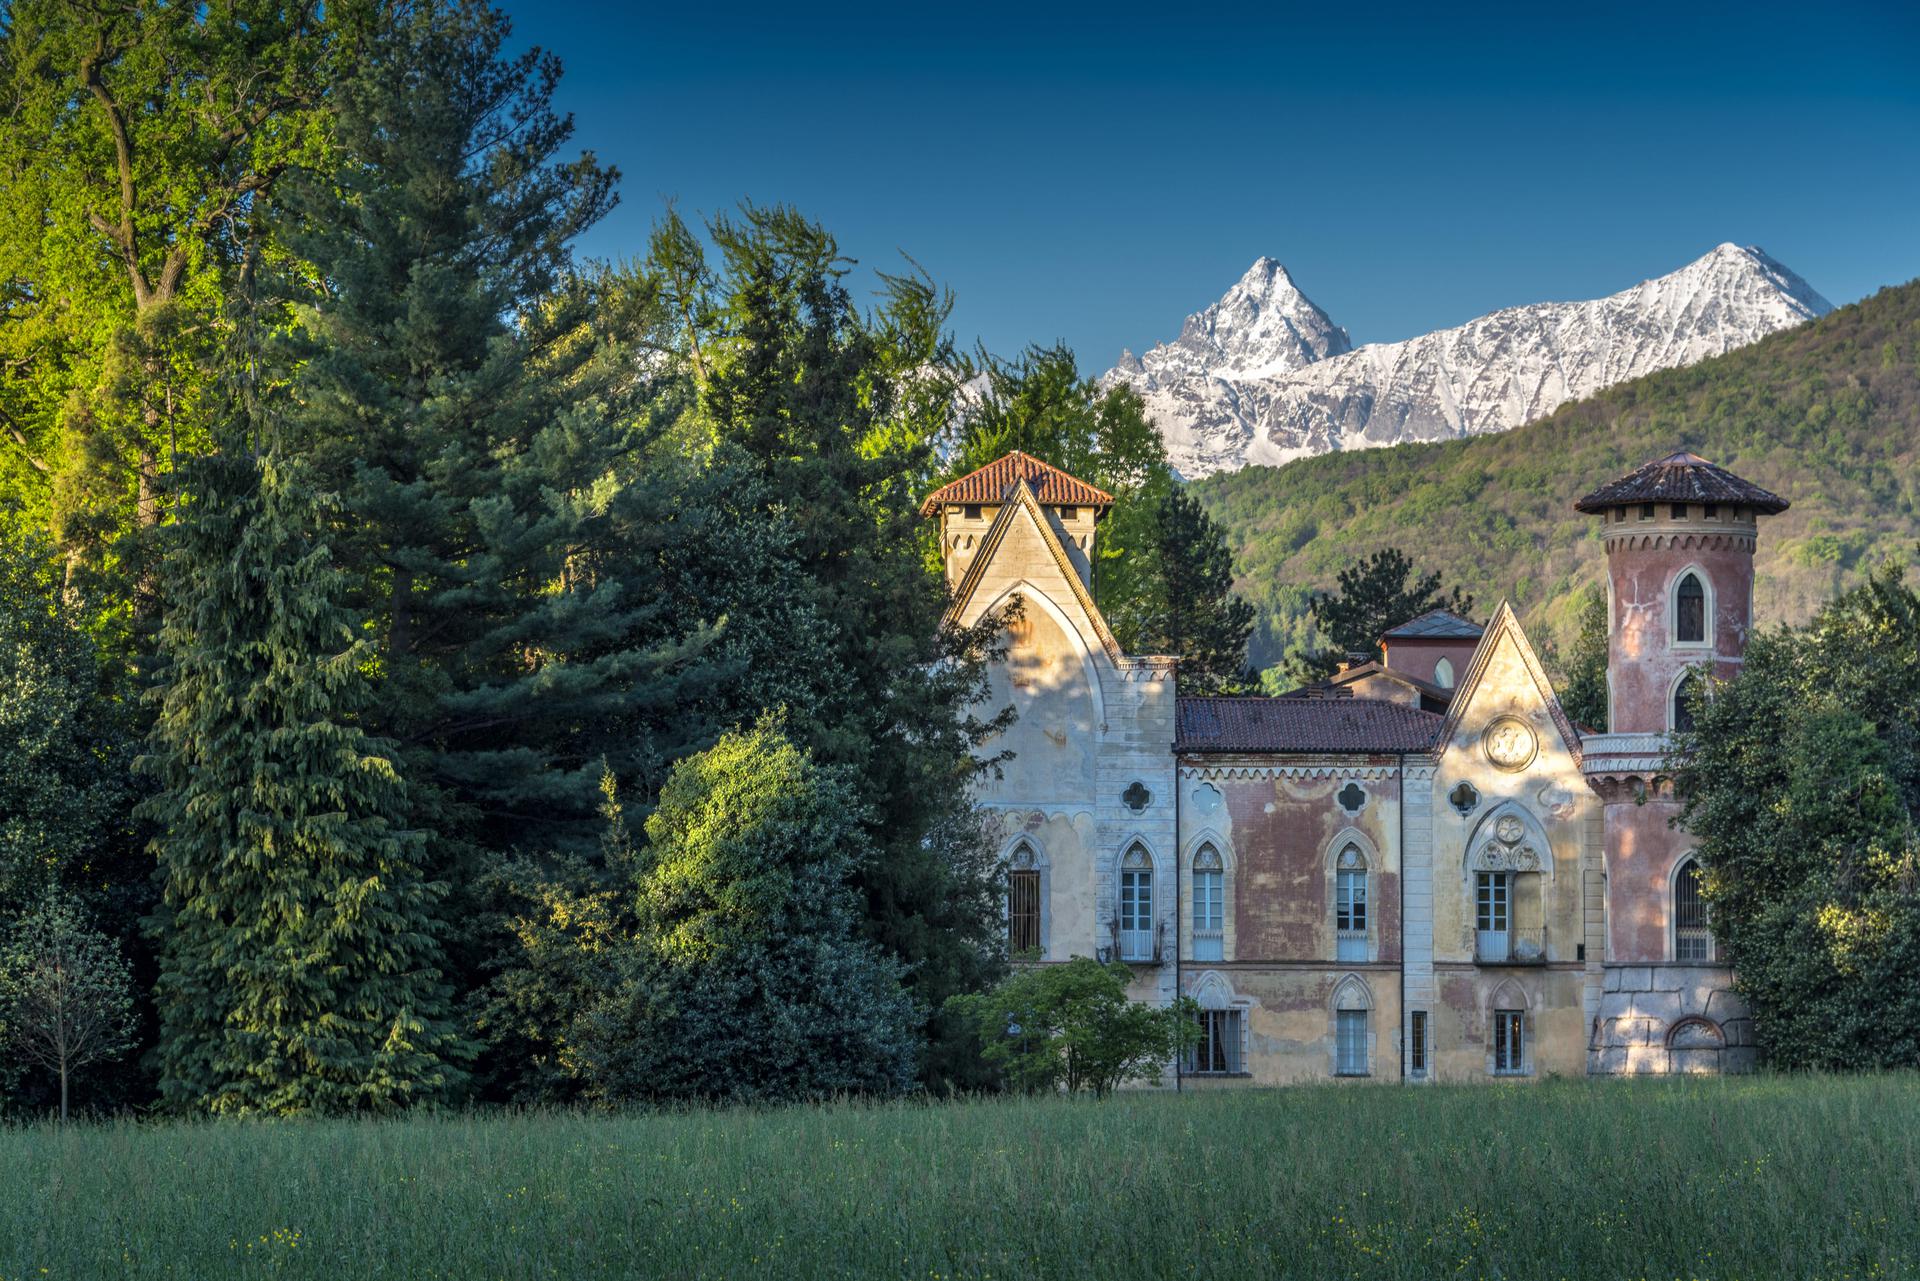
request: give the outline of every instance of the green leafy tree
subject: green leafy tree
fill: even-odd
[[[1155,1007],[1128,999],[1129,969],[1122,963],[1103,965],[1087,957],[1076,957],[1065,964],[1023,968],[988,992],[951,998],[950,1007],[977,1035],[983,1059],[998,1069],[1013,1088],[1030,1091],[1088,1091],[1100,1098],[1128,1081],[1159,1081],[1178,1054],[1197,1040],[1196,1004],[1187,997],[1168,1007]]]
[[[1254,619],[1253,607],[1234,594],[1232,559],[1220,531],[1197,501],[1181,489],[1168,492],[1159,515],[1159,561],[1162,576],[1157,613],[1149,630],[1158,640],[1158,650],[1179,656],[1178,683],[1181,694],[1210,695],[1245,693],[1250,688],[1247,649]]]
[[[51,887],[98,890],[105,887],[136,897],[145,881],[145,868],[134,868],[129,816],[133,795],[129,774],[134,740],[111,667],[103,663],[91,638],[64,602],[51,550],[42,540],[0,545],[0,922],[24,912]]]
[[[1767,1059],[1780,1068],[1915,1067],[1920,1060],[1920,824],[1920,600],[1891,563],[1823,608],[1808,627],[1762,634],[1748,646],[1741,674],[1695,702],[1695,729],[1677,742],[1675,780],[1685,804],[1684,823],[1697,840],[1716,943],[1754,1013],[1757,1035]]]
[[[1553,663],[1561,668],[1558,695],[1563,708],[1575,722],[1604,732],[1608,725],[1608,688],[1609,624],[1606,594],[1597,588],[1588,588],[1579,606],[1577,636],[1564,664]],[[1549,655],[1550,663],[1558,655]]]
[[[118,1058],[133,1046],[135,1024],[132,971],[114,941],[89,926],[77,905],[68,897],[50,890],[14,922],[0,947],[0,1043],[13,1058],[58,1075],[61,1121],[68,1120],[71,1078],[83,1068]]]
[[[1472,607],[1473,598],[1456,587],[1444,593],[1439,572],[1418,576],[1412,561],[1398,549],[1385,549],[1339,572],[1336,592],[1314,594],[1309,607],[1319,630],[1333,642],[1329,647],[1303,654],[1294,662],[1296,680],[1309,681],[1331,675],[1348,654],[1369,654],[1376,660],[1382,655],[1377,641],[1384,632],[1429,610],[1443,608],[1465,615]]]
[[[161,632],[160,708],[147,769],[161,789],[145,807],[165,891],[151,929],[160,946],[161,1091],[173,1108],[226,1114],[376,1111],[453,1096],[467,1049],[454,1022],[441,953],[440,885],[423,875],[424,834],[407,826],[408,797],[393,748],[361,728],[373,694],[366,672],[374,657],[361,625],[341,604],[346,585],[316,524],[325,499],[309,487],[300,465],[235,449],[202,459],[167,562],[173,593]]]
[[[22,0],[0,13],[1,170],[8,175],[0,220],[0,278],[7,279],[0,342],[10,374],[0,388],[0,479],[23,500],[20,515],[54,534],[66,554],[68,586],[87,589],[96,613],[112,617],[133,604],[150,613],[158,604],[154,531],[163,518],[170,474],[179,460],[206,448],[217,404],[207,377],[233,275],[245,257],[262,252],[270,194],[286,172],[316,159],[325,148],[323,89],[368,7],[275,4],[241,0],[182,5],[150,0],[111,5]]]
[[[649,840],[636,890],[638,931],[624,983],[592,1016],[576,1048],[598,1097],[740,1101],[823,1098],[848,1092],[896,1094],[912,1086],[924,1011],[901,987],[902,968],[862,935],[862,905],[850,879],[871,857],[860,800],[849,770],[821,765],[787,739],[774,720],[767,720],[677,764],[646,827]]]

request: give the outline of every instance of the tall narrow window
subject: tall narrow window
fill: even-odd
[[[1706,639],[1705,590],[1696,573],[1688,572],[1681,579],[1675,591],[1675,642],[1680,643],[1703,643]]]
[[[1357,846],[1349,845],[1342,852],[1336,874],[1336,941],[1338,961],[1367,961],[1368,903],[1368,874],[1364,859]]]
[[[1042,950],[1041,931],[1040,878],[1031,849],[1023,844],[1015,852],[1009,877],[1008,925],[1010,954],[1016,957],[1036,955]]]
[[[1689,672],[1674,688],[1671,713],[1671,728],[1678,733],[1694,730],[1693,700],[1698,684],[1698,677]]]
[[[1367,1011],[1362,1009],[1336,1011],[1336,1075],[1368,1075],[1367,1058]]]
[[[1498,1074],[1525,1074],[1524,1010],[1495,1010],[1494,1015],[1494,1071]]]
[[[1130,848],[1124,858],[1120,878],[1119,946],[1122,959],[1136,961],[1153,960],[1153,874],[1151,860],[1144,848],[1137,844]]]
[[[1410,1039],[1408,1059],[1408,1074],[1413,1077],[1425,1077],[1427,1070],[1427,1013],[1423,1011],[1412,1011],[1410,1019]]]
[[[1453,667],[1449,659],[1442,657],[1436,664],[1434,671],[1434,684],[1443,689],[1452,689],[1455,684],[1455,675]]]
[[[1713,958],[1713,940],[1708,928],[1706,905],[1702,892],[1702,871],[1696,860],[1690,857],[1682,863],[1675,876],[1674,887],[1675,960],[1683,962],[1711,962]]]
[[[1217,961],[1224,958],[1223,866],[1220,855],[1212,844],[1202,846],[1194,858],[1192,882],[1193,917],[1193,958],[1198,961]]]
[[[1476,959],[1486,962],[1503,962],[1509,959],[1511,946],[1511,872],[1476,872]]]
[[[1200,1039],[1189,1053],[1187,1071],[1194,1074],[1233,1074],[1241,1072],[1241,1012],[1237,1010],[1201,1010],[1198,1015]]]

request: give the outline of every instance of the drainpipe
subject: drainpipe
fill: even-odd
[[[1406,974],[1405,896],[1406,892],[1405,872],[1404,817],[1408,794],[1405,766],[1406,753],[1398,754],[1399,768],[1398,778],[1399,802],[1397,813],[1397,856],[1400,861],[1399,882],[1399,933],[1401,957],[1399,964],[1400,1013],[1402,1021],[1401,1050],[1400,1054],[1403,1084],[1408,1078],[1408,1064],[1409,1048],[1407,1041],[1411,1026],[1411,1018],[1406,1006]]]
[[[1179,941],[1182,916],[1181,878],[1179,872],[1179,862],[1181,858],[1181,771],[1176,742],[1174,779],[1175,827],[1173,852],[1175,864],[1175,913],[1174,946],[1175,998],[1177,1003],[1181,996],[1181,949]],[[1175,1072],[1176,1093],[1183,1092],[1183,1054],[1177,1054],[1174,1066]],[[1177,735],[1177,687],[1176,683],[1175,721]]]

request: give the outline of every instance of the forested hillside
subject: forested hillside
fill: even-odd
[[[1920,453],[1920,282],[1911,282],[1721,357],[1625,383],[1506,434],[1331,455],[1210,477],[1192,487],[1234,546],[1241,590],[1259,609],[1253,661],[1268,667],[1308,638],[1308,594],[1331,585],[1340,569],[1378,548],[1395,547],[1468,589],[1486,609],[1508,597],[1545,639],[1570,640],[1577,599],[1604,570],[1596,523],[1571,508],[1580,495],[1646,460],[1684,447],[1792,499],[1791,510],[1764,523],[1756,564],[1756,615],[1763,624],[1805,621],[1821,603],[1887,554],[1909,555],[1920,536],[1916,471]]]

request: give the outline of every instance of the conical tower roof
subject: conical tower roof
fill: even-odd
[[[1600,515],[1612,508],[1648,502],[1739,505],[1753,508],[1759,514],[1771,515],[1788,509],[1789,501],[1690,452],[1680,451],[1646,464],[1628,475],[1602,486],[1573,504],[1578,512]]]

